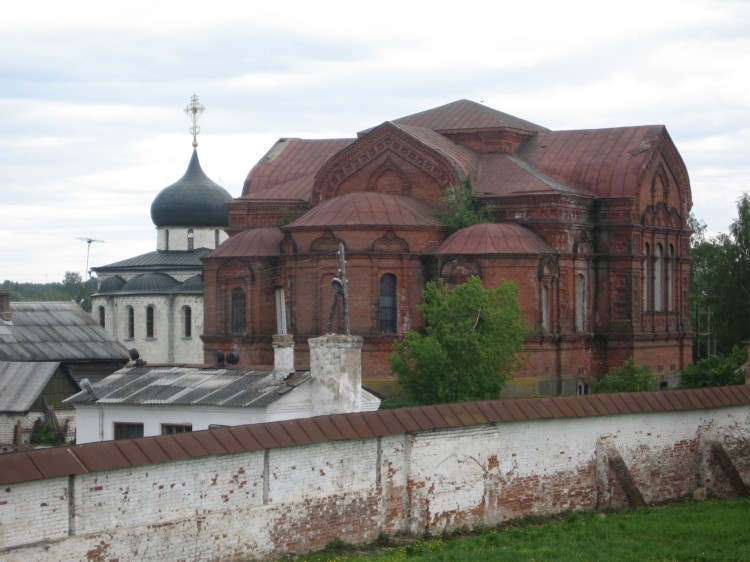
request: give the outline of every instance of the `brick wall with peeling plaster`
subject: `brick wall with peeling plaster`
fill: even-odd
[[[465,525],[496,524],[514,517],[626,506],[639,494],[645,503],[662,502],[691,494],[699,485],[724,496],[737,492],[713,455],[711,444],[720,443],[746,483],[750,469],[734,436],[738,424],[748,422],[749,406],[718,409],[514,422],[425,431],[199,458],[6,485],[0,491],[0,557],[4,560],[193,560],[265,558],[320,548],[335,538],[352,543],[373,541],[380,532],[436,533]]]

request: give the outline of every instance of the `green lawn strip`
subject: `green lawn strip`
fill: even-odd
[[[713,500],[706,502],[677,504],[640,510],[611,513],[575,513],[540,521],[518,521],[477,534],[470,533],[433,539],[391,539],[392,546],[374,546],[369,550],[338,544],[336,549],[300,557],[293,560],[314,562],[333,561],[465,561],[476,562],[514,560],[541,561],[552,560],[599,561],[603,560],[634,561],[670,561],[674,560],[697,561],[750,561],[750,500]],[[388,541],[380,539],[381,545]]]

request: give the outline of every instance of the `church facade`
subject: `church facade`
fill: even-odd
[[[381,124],[348,139],[312,140],[281,138],[249,172],[241,196],[228,203],[228,240],[204,257],[204,360],[208,363],[216,350],[238,352],[241,365],[272,364],[272,335],[285,332],[294,335],[297,369],[308,365],[307,339],[327,332],[340,245],[345,249],[350,333],[363,337],[362,381],[387,393],[395,385],[387,361],[395,340],[424,324],[418,307],[426,281],[441,278],[452,284],[477,274],[488,287],[507,279],[516,283],[527,329],[524,366],[507,388],[506,395],[585,393],[589,381],[630,358],[649,366],[667,386],[690,361],[693,332],[689,323],[690,231],[686,223],[692,204],[688,172],[664,125],[589,130],[554,131],[465,99]],[[435,216],[448,187],[470,184],[477,201],[488,206],[493,221],[450,232]],[[341,306],[333,316],[333,332],[343,332]]]

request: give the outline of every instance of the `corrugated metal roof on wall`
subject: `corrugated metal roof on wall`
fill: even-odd
[[[69,447],[16,452],[0,456],[0,484],[4,485],[106,470],[123,469],[190,458],[255,451],[267,448],[278,448],[349,439],[363,439],[424,430],[443,429],[497,423],[651,413],[685,411],[750,405],[750,386],[740,386],[668,391],[484,401],[323,416],[215,429],[182,434],[88,444]]]

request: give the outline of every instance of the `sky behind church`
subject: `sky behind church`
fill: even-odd
[[[736,200],[750,185],[750,2],[729,0],[567,1],[506,2],[502,1],[256,2],[131,1],[126,3],[42,0],[6,4],[0,23],[0,279],[28,282],[62,281],[66,271],[85,272],[88,246],[80,237],[105,241],[90,244],[90,268],[155,250],[157,240],[149,208],[158,191],[182,177],[192,152],[189,122],[183,110],[195,92],[207,109],[202,117],[198,151],[204,172],[236,197],[249,170],[279,137],[344,138],[383,122],[465,98],[555,130],[665,124],[690,172],[695,215],[706,222],[711,232],[725,231],[736,214]]]

